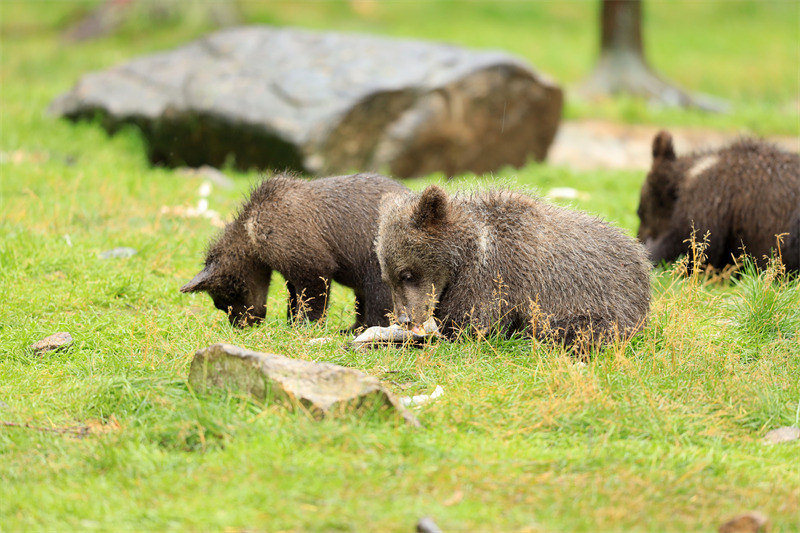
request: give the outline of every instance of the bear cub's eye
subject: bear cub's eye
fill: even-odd
[[[405,271],[399,274],[399,280],[404,283],[409,283],[413,281],[414,279],[414,275],[409,271]]]

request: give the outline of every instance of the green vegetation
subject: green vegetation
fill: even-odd
[[[0,421],[49,428],[90,427],[88,436],[0,425],[0,530],[40,529],[363,530],[410,531],[418,518],[430,514],[444,530],[598,531],[710,531],[729,515],[755,508],[771,517],[774,532],[800,529],[796,443],[765,447],[760,439],[768,429],[797,423],[800,377],[798,350],[798,280],[749,272],[732,282],[655,273],[651,322],[643,335],[598,354],[584,368],[557,350],[514,338],[355,354],[339,348],[348,339],[335,331],[352,322],[353,304],[349,291],[336,286],[327,323],[293,328],[286,325],[282,284],[273,282],[267,324],[247,330],[234,330],[204,295],[181,295],[177,289],[197,271],[207,239],[217,231],[204,219],[177,217],[161,207],[195,205],[200,181],[147,165],[139,132],[129,128],[110,138],[94,123],[71,124],[44,115],[48,102],[86,71],[183,42],[205,31],[204,22],[170,20],[147,29],[132,23],[115,36],[80,45],[62,46],[56,32],[89,4],[0,3],[2,36],[0,143]],[[798,92],[798,3],[648,3],[647,30],[653,64],[683,85],[732,99],[737,106],[733,115],[709,118],[692,112],[651,110],[641,104],[612,102],[598,109],[571,103],[570,115],[753,129],[765,133],[797,133],[797,111],[784,111]],[[378,3],[372,16],[355,17],[350,3],[242,4],[251,19],[436,38],[473,45],[511,49],[567,83],[577,81],[592,64],[594,11],[581,3]],[[249,348],[353,366],[382,378],[398,395],[428,393],[441,384],[446,394],[417,411],[426,428],[417,430],[377,419],[312,420],[303,414],[224,395],[197,397],[184,382],[193,351],[215,342],[229,342]],[[533,164],[518,171],[504,170],[495,179],[544,192],[552,186],[571,186],[589,194],[573,206],[602,215],[633,233],[641,172],[579,172]],[[235,190],[213,189],[210,207],[228,215],[259,174],[233,172]],[[65,351],[34,356],[27,346],[55,331],[70,331],[76,343]],[[100,251],[127,245],[139,250],[131,259],[99,259]],[[335,345],[308,346],[307,339],[337,335]],[[468,176],[447,184],[454,190],[479,181]],[[415,190],[438,178],[434,176],[409,183]]]
[[[688,89],[726,98],[732,103],[731,113],[720,115],[651,106],[641,101],[622,99],[589,104],[569,94],[565,115],[570,118],[592,117],[664,125],[694,125],[771,134],[800,134],[800,81],[796,75],[800,57],[800,3],[788,1],[683,2],[645,1],[644,30],[646,52],[653,67],[667,78]],[[409,0],[390,2],[367,0],[313,2],[279,0],[267,2],[237,2],[247,22],[354,31],[447,41],[472,47],[504,49],[527,59],[536,67],[571,88],[591,72],[596,56],[599,30],[595,3],[582,2],[475,1],[471,2]],[[5,68],[19,64],[15,76],[62,72],[47,88],[48,95],[67,89],[83,71],[110,66],[128,57],[181,44],[209,30],[208,21],[188,8],[178,12],[186,17],[168,16],[153,20],[133,16],[114,37],[67,47],[58,41],[58,30],[78,19],[98,2],[57,2],[8,0],[0,5]]]

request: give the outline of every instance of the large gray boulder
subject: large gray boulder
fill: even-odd
[[[256,26],[221,30],[175,50],[144,57],[107,70],[85,75],[72,90],[55,99],[49,110],[72,119],[101,115],[105,127],[111,131],[128,122],[139,126],[147,139],[151,161],[174,166],[222,165],[233,155],[237,167],[291,168],[315,174],[343,173],[350,171],[387,171],[402,178],[438,171],[451,175],[463,171],[488,172],[506,165],[522,166],[529,157],[544,160],[559,124],[563,98],[561,88],[519,59],[501,52],[469,50],[451,45],[359,35],[315,32],[297,29]]]
[[[399,416],[411,425],[420,426],[419,422],[413,414],[406,410],[378,379],[354,369],[328,363],[318,363],[272,354],[251,351],[227,344],[215,344],[197,352],[191,364],[188,379],[194,389],[201,392],[211,389],[219,389],[244,393],[260,401],[284,402],[294,407],[301,407],[317,417],[334,416],[354,412],[385,412]]]

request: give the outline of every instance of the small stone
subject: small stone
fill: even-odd
[[[10,409],[10,407],[7,403],[2,400],[0,400],[0,410],[3,410]]]
[[[769,431],[764,438],[766,444],[776,444],[793,441],[800,439],[800,428],[792,426],[786,426]]]
[[[137,254],[137,250],[129,247],[118,247],[113,249],[105,251],[99,254],[100,259],[126,258],[129,258]]]
[[[443,388],[441,386],[437,385],[434,391],[430,394],[424,394],[420,395],[400,397],[401,404],[407,407],[417,407],[431,400],[438,398],[444,394]]]
[[[38,341],[30,346],[34,353],[39,354],[51,351],[62,349],[73,343],[73,339],[69,333],[65,332],[59,332]]]
[[[416,533],[442,533],[442,531],[434,521],[429,517],[422,517],[418,522],[416,526]]]
[[[360,413],[378,410],[398,415],[412,426],[421,426],[417,418],[402,406],[394,396],[374,377],[354,369],[328,363],[318,363],[272,354],[251,351],[227,344],[215,344],[197,352],[191,364],[188,379],[191,386],[196,390],[220,389],[243,392],[260,401],[275,401],[308,411],[317,418],[339,415],[350,412]]]
[[[749,512],[736,516],[725,522],[718,529],[719,533],[759,533],[767,531],[768,521],[767,517],[758,512]]]

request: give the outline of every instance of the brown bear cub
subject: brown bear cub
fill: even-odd
[[[449,197],[440,187],[430,186],[421,194],[387,197],[382,205],[376,247],[384,280],[391,288],[397,321],[416,327],[432,315],[440,324],[441,332],[451,338],[461,331],[498,332],[505,334],[519,332],[583,349],[635,334],[645,323],[650,297],[650,266],[643,247],[620,231],[589,215],[553,206],[520,193],[503,190],[489,190],[470,195]]]
[[[788,269],[800,270],[800,239],[797,235],[800,217],[800,157],[763,142],[748,139],[740,140],[724,148],[677,157],[670,134],[663,130],[654,137],[652,167],[642,188],[638,214],[640,219],[639,238],[645,245],[653,262],[672,261],[688,251],[693,259],[688,242],[694,226],[697,241],[702,241],[708,232],[709,238],[704,254],[708,263],[716,269],[733,262],[744,251],[762,266],[770,255],[778,251]],[[783,233],[781,249],[777,250],[777,237]]]
[[[409,190],[394,180],[379,175],[357,174],[311,180],[297,179],[287,175],[279,175],[266,180],[255,189],[236,217],[209,248],[203,270],[181,288],[182,292],[206,291],[216,307],[227,313],[232,324],[244,327],[262,320],[266,314],[266,301],[272,271],[276,270],[286,279],[289,293],[288,316],[291,321],[303,318],[314,321],[322,318],[327,307],[331,279],[355,291],[356,323],[351,327],[388,325],[387,313],[392,310],[389,288],[382,283],[379,264],[373,248],[381,199],[386,193],[401,194]]]

